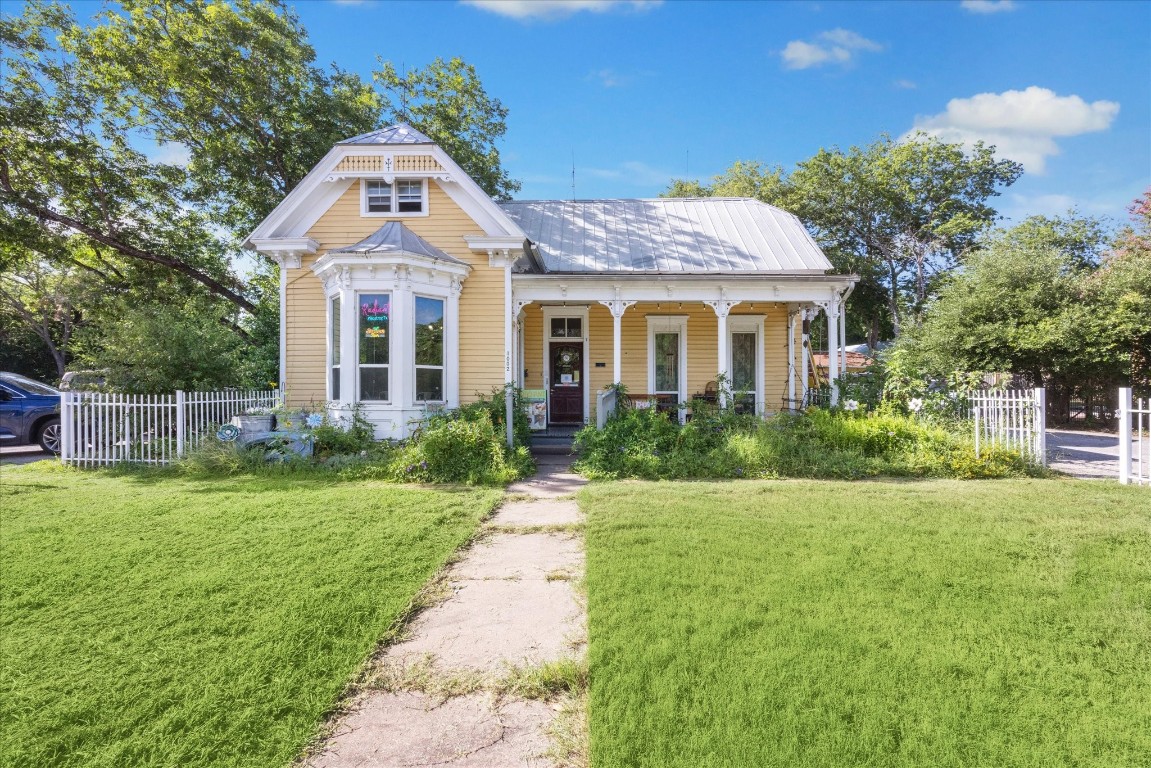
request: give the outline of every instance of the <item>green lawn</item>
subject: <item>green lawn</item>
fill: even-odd
[[[1015,480],[986,482],[867,482],[613,483],[589,486],[580,497],[589,517],[587,534],[591,688],[592,767],[639,766],[1151,766],[1151,493],[1102,482]]]
[[[0,468],[0,560],[2,564],[0,766],[277,766],[287,764],[303,746],[363,660],[415,594],[498,501],[498,490],[419,490],[369,482],[331,482],[315,478],[232,478],[210,481],[153,473],[119,475],[63,469],[45,464]]]

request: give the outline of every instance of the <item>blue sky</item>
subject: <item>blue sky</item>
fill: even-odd
[[[574,153],[577,197],[644,197],[658,194],[672,176],[709,178],[739,159],[791,166],[825,147],[866,144],[885,132],[897,137],[919,126],[951,140],[987,139],[1027,166],[1027,174],[999,199],[1000,210],[1009,218],[1062,212],[1073,205],[1085,213],[1125,220],[1127,204],[1151,183],[1151,2],[1126,2],[636,2],[577,0],[570,2],[385,2],[374,0],[306,0],[295,5],[321,60],[368,75],[378,56],[412,67],[457,55],[476,66],[488,92],[509,107],[508,132],[501,148],[509,173],[523,182],[522,198],[570,197]]]

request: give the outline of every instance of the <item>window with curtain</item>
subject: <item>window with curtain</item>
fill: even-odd
[[[731,336],[731,365],[730,370],[732,391],[756,392],[756,364],[757,360],[756,347],[757,334],[753,332],[733,332]]]

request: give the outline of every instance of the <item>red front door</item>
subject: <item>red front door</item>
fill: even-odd
[[[549,414],[551,423],[562,424],[578,424],[583,422],[584,386],[583,376],[582,343],[552,342],[550,346],[550,403]]]

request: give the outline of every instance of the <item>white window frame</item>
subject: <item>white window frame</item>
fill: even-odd
[[[444,404],[448,401],[447,360],[448,355],[447,342],[448,300],[446,296],[429,294],[421,292],[414,295],[411,310],[412,314],[411,355],[411,389],[414,403],[423,405],[430,404]],[[417,364],[416,359],[416,337],[417,323],[415,315],[419,298],[438,301],[443,305],[444,339],[441,351],[441,363],[437,365]],[[441,374],[441,391],[443,396],[437,400],[422,400],[418,399],[417,378],[417,373],[419,369],[439,370]]]
[[[577,318],[581,320],[582,341],[583,349],[582,353],[583,401],[583,422],[588,423],[590,411],[590,403],[589,320],[589,308],[585,306],[542,306],[544,327],[542,332],[543,384],[546,393],[549,418],[551,413],[550,346],[553,341],[566,342],[576,341],[570,337],[551,337],[551,320],[555,318]]]
[[[327,401],[332,402],[340,400],[335,391],[334,383],[339,382],[341,395],[343,391],[342,370],[344,356],[342,346],[343,335],[342,316],[344,297],[339,292],[326,296],[327,304]],[[339,363],[334,362],[338,359]]]
[[[688,315],[647,315],[648,334],[648,393],[654,396],[658,394],[656,389],[655,348],[655,337],[657,333],[679,333],[679,362],[677,403],[684,403],[687,399],[687,349],[687,335]],[[685,411],[681,409],[678,415],[682,423],[685,417]]]
[[[734,360],[733,335],[737,333],[754,333],[756,338],[755,387],[755,408],[757,415],[763,415],[766,400],[765,389],[765,366],[766,362],[764,344],[764,331],[765,317],[761,315],[729,315],[727,325],[727,342],[728,351],[727,360],[730,368]]]
[[[424,178],[401,177],[389,179],[381,177],[361,179],[360,187],[361,209],[361,216],[365,217],[386,218],[402,218],[425,217],[429,215],[430,201],[428,179]],[[421,186],[421,194],[422,210],[418,212],[402,212],[398,211],[399,197],[398,186],[400,182],[418,182]],[[391,212],[373,212],[368,210],[368,188],[369,182],[380,182],[389,184],[391,199]]]
[[[394,341],[396,334],[396,291],[389,289],[358,288],[352,292],[355,322],[355,380],[355,402],[370,404],[390,405],[394,402],[397,383],[393,374],[396,348]],[[384,294],[388,295],[389,308],[388,323],[388,364],[368,364],[360,363],[361,324],[360,309],[361,295]],[[362,368],[388,368],[388,398],[383,400],[367,400],[361,396],[361,372]]]

